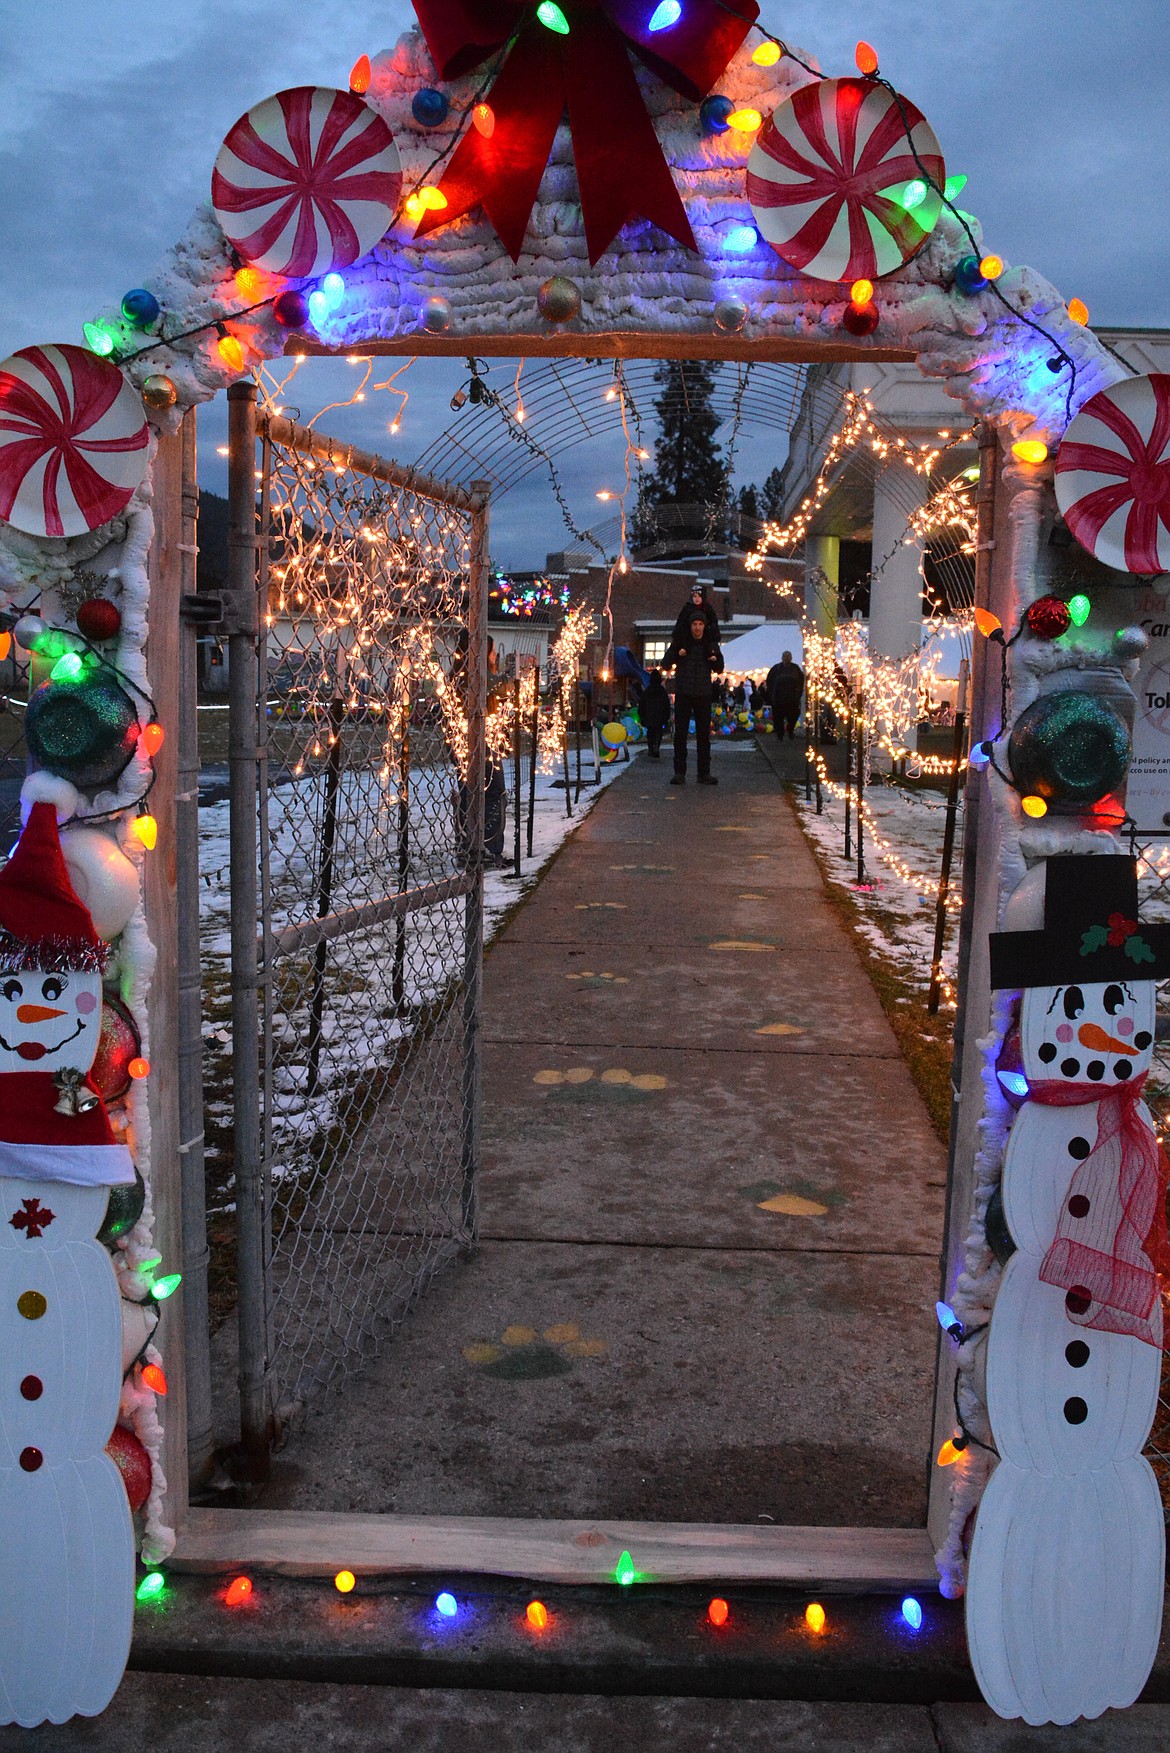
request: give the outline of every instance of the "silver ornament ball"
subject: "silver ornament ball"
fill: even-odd
[[[748,308],[741,299],[734,297],[726,297],[718,301],[714,308],[714,319],[716,327],[723,333],[738,333],[745,325],[748,315]]]
[[[538,308],[542,317],[548,322],[560,324],[570,321],[579,315],[582,301],[579,288],[567,277],[556,275],[542,284],[538,293]]]
[[[1114,634],[1113,647],[1115,656],[1122,661],[1139,657],[1148,649],[1149,639],[1143,627],[1134,625],[1120,629]]]
[[[423,326],[429,333],[440,333],[447,329],[451,320],[451,307],[447,299],[440,295],[434,295],[427,300],[422,313]]]

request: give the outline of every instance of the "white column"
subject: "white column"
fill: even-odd
[[[831,636],[836,626],[837,618],[837,596],[840,568],[840,541],[834,536],[809,537],[805,539],[804,548],[806,612],[814,624],[817,633],[824,637]]]
[[[898,660],[917,650],[921,639],[922,550],[916,540],[908,540],[907,518],[909,510],[926,503],[927,481],[904,463],[890,462],[875,482],[873,518],[873,566],[882,568],[872,581],[869,622],[870,653]]]

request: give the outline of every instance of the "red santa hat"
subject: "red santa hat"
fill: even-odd
[[[62,972],[104,970],[109,950],[97,934],[90,913],[73,888],[61,849],[56,808],[52,802],[34,801],[19,840],[6,865],[0,871],[0,972],[13,973],[31,969]]]

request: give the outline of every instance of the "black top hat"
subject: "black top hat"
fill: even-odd
[[[1047,859],[1043,930],[1001,932],[990,935],[992,988],[1017,988],[1112,981],[1170,979],[1170,924],[1142,922],[1139,917],[1136,860],[1125,855],[1057,855]]]

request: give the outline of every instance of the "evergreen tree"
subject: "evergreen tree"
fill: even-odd
[[[718,367],[708,361],[660,361],[653,375],[660,391],[654,403],[658,426],[655,469],[643,476],[639,498],[639,523],[648,528],[656,508],[673,507],[687,508],[681,519],[669,519],[671,535],[700,538],[718,537],[726,518],[727,481],[721,450],[714,437],[721,419],[712,403]]]
[[[774,467],[767,477],[761,490],[761,516],[768,520],[777,520],[780,515],[783,492],[783,475],[780,467]]]

